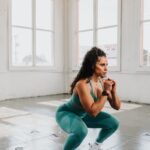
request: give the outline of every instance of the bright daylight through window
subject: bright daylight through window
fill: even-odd
[[[53,28],[54,20],[53,14],[54,16],[54,1],[52,0],[12,0],[11,3],[11,39],[11,48],[10,46],[11,52],[11,65],[14,66],[30,67],[39,66],[53,66],[54,62],[54,32]]]
[[[99,0],[95,1],[91,0],[79,0],[78,7],[79,26],[78,29],[78,41],[79,45],[78,56],[78,63],[80,64],[82,61],[83,57],[87,50],[89,50],[93,45],[97,46],[101,48],[107,53],[109,64],[109,66],[117,66],[118,60],[117,62],[118,56],[118,45],[119,47],[118,34],[119,26],[118,13],[119,9],[118,0]]]
[[[149,43],[150,35],[150,11],[149,7],[150,5],[150,1],[148,0],[146,0],[142,1],[144,0],[140,1],[142,2],[142,6],[144,6],[142,8],[141,27],[142,28],[141,33],[142,36],[140,36],[144,38],[140,40],[142,41],[142,42],[141,46],[141,50],[140,48],[141,52],[140,55],[141,57],[140,62],[141,64],[139,65],[146,66],[150,66],[150,41]]]

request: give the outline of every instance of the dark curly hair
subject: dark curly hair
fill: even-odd
[[[98,57],[106,57],[106,53],[102,50],[100,48],[94,47],[92,48],[90,48],[92,49],[88,51],[85,55],[80,69],[77,75],[71,85],[71,89],[70,92],[72,95],[73,91],[73,90],[76,84],[80,79],[84,79],[88,78],[92,76],[94,72],[96,63],[98,59]]]

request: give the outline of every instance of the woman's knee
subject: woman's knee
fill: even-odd
[[[112,117],[111,120],[111,128],[114,128],[112,129],[117,130],[119,127],[119,122],[116,118]]]
[[[80,128],[80,129],[76,134],[79,139],[79,140],[83,140],[86,136],[88,133],[88,129],[86,128]]]
[[[103,126],[103,128],[110,129],[117,130],[119,126],[119,123],[117,119],[112,116],[108,116],[110,117],[106,119],[105,120],[103,123],[104,128]]]

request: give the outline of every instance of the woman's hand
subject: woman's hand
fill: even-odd
[[[104,90],[108,91],[109,92],[113,91],[112,90],[112,89],[114,82],[111,80],[107,79],[103,81],[104,85]]]
[[[116,81],[109,78],[107,79],[110,81],[112,81],[112,88],[111,92],[115,93],[116,91]]]

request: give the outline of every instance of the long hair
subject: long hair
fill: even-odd
[[[80,69],[77,75],[71,85],[71,89],[70,92],[72,95],[73,91],[73,90],[76,84],[79,80],[88,78],[92,76],[95,70],[95,66],[98,59],[98,57],[104,57],[102,56],[106,57],[106,53],[102,50],[100,48],[94,47],[92,48],[90,48],[92,49],[88,51],[85,55]]]

